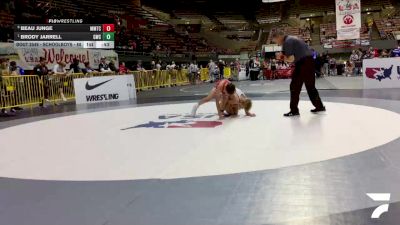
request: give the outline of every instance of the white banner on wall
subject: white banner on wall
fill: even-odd
[[[373,59],[369,59],[363,60],[363,72],[364,88],[368,89],[379,88],[400,88],[400,58],[375,58]]]
[[[240,57],[240,55],[219,55],[218,58],[221,59],[239,59]]]
[[[89,62],[92,68],[97,68],[101,57],[106,57],[107,61],[113,60],[118,68],[118,56],[116,52],[112,50],[83,49],[79,49],[47,48],[37,48],[15,49],[13,43],[0,43],[0,57],[8,58],[12,61],[16,61],[17,65],[21,66],[24,70],[32,70],[34,66],[38,64],[40,57],[44,57],[47,62],[47,67],[51,70],[56,63],[61,61],[67,64],[66,68],[69,68],[71,62],[76,58],[80,61],[80,67],[83,68],[84,66],[83,62]]]
[[[337,30],[337,34],[338,40],[347,40],[359,39],[360,37],[360,29],[358,28],[347,28],[345,29]],[[340,36],[340,39],[339,38]]]
[[[86,104],[104,102],[124,101],[136,98],[136,93],[133,75],[119,75],[117,76],[106,76],[86,78],[74,79],[74,85],[76,101],[76,104]]]
[[[360,39],[360,34],[359,30],[361,29],[361,5],[360,0],[336,0],[336,18],[337,40]]]
[[[277,52],[282,51],[282,46],[274,45],[263,45],[264,52]]]

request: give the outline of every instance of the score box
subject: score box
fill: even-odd
[[[103,24],[102,27],[102,31],[105,32],[112,32],[116,31],[113,29],[115,29],[114,24]]]
[[[116,33],[112,32],[106,32],[102,33],[102,40],[105,41],[114,41],[114,34]]]
[[[114,41],[96,41],[96,47],[94,48],[99,49],[114,49],[115,45],[114,47]]]

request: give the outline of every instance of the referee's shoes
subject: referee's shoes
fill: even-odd
[[[326,110],[325,106],[324,106],[320,108],[317,108],[310,110],[310,112],[315,113],[321,112],[325,112]]]
[[[286,117],[291,117],[300,116],[300,113],[298,112],[290,112],[283,115]],[[317,108],[310,110],[312,113],[325,112],[326,110],[326,108],[324,107],[320,108]]]

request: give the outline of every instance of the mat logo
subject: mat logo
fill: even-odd
[[[392,72],[393,66],[393,64],[391,67],[387,68],[373,68],[367,67],[365,71],[366,76],[371,79],[375,79],[381,82],[384,79],[391,79]],[[400,71],[400,68],[397,68],[398,71]]]
[[[195,117],[192,117],[188,115],[176,114],[166,114],[159,116],[157,121],[149,121],[149,122],[130,127],[121,129],[121,130],[125,130],[137,128],[214,128],[223,124],[221,121],[213,120],[217,116],[214,114],[200,114]]]
[[[371,218],[376,219],[380,218],[380,217],[383,213],[388,212],[389,209],[390,193],[366,193],[366,195],[372,199],[372,200],[380,202],[387,202],[386,204],[382,204],[377,207],[372,213]]]

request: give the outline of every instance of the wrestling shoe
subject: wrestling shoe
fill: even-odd
[[[325,106],[321,107],[323,108],[317,108],[310,110],[312,113],[325,112],[326,110]]]
[[[300,113],[298,112],[291,112],[284,114],[285,117],[289,117],[300,116]]]
[[[198,104],[195,104],[192,109],[190,116],[195,117],[196,115],[197,110],[199,106]]]

